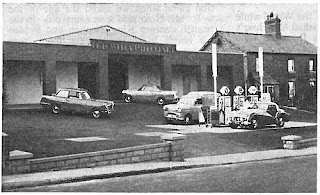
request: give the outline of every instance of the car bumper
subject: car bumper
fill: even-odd
[[[237,119],[239,120],[232,119],[231,122],[231,124],[233,124],[241,126],[247,126],[251,125],[251,122],[247,120],[241,120]]]
[[[185,119],[182,117],[178,114],[170,113],[166,113],[164,116],[166,120],[171,121],[182,121]]]
[[[179,98],[166,98],[165,101],[167,103],[177,103],[179,100]]]
[[[251,125],[251,123],[247,121],[232,121],[231,123],[238,125],[247,126]]]

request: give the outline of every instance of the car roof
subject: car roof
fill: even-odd
[[[62,89],[59,89],[59,91],[62,90],[77,91],[83,91],[88,92],[88,90],[83,88],[60,88]]]
[[[276,103],[272,102],[255,102],[258,104],[263,104],[274,105],[278,105]]]
[[[190,93],[186,94],[191,96],[192,95],[196,96],[209,95],[219,94],[219,95],[221,94],[210,91],[191,91],[193,92],[188,92]]]
[[[189,92],[188,94],[181,96],[183,97],[187,97],[191,98],[189,97],[195,98],[199,98],[205,95],[212,95],[217,94],[219,97],[220,95],[221,94],[210,91],[192,91],[194,92]]]
[[[141,84],[141,88],[143,86],[148,87],[155,87],[153,86],[158,87],[160,86],[153,84],[144,84],[142,85]]]

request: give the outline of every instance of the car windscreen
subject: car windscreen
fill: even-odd
[[[91,98],[89,94],[86,92],[82,92],[81,95],[82,99],[90,99]]]
[[[196,99],[196,97],[190,96],[182,96],[182,98],[178,101],[177,105],[193,105],[195,103]]]
[[[64,90],[60,90],[56,95],[56,96],[66,98],[68,97],[68,92],[70,91]]]

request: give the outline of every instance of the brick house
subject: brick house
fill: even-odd
[[[293,105],[300,106],[304,104],[316,105],[317,99],[317,84],[316,80],[317,76],[317,47],[298,36],[284,36],[281,34],[280,23],[281,21],[278,16],[274,17],[270,14],[265,22],[265,34],[260,34],[237,32],[216,31],[208,41],[203,46],[199,51],[206,51],[211,52],[211,44],[216,42],[218,53],[243,53],[244,56],[245,88],[249,86],[254,85],[259,88],[260,82],[258,71],[258,53],[259,47],[263,47],[263,55],[264,75],[263,80],[264,88],[264,92],[270,92],[275,102],[285,105]]]

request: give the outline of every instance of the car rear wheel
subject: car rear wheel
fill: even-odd
[[[157,103],[160,105],[163,105],[165,102],[164,98],[160,97],[157,99]]]
[[[124,100],[126,103],[130,103],[132,100],[132,96],[128,95],[125,95]]]
[[[173,121],[168,119],[166,119],[166,124],[173,124]]]
[[[238,127],[238,125],[234,123],[231,123],[230,126],[232,129],[237,129]]]
[[[253,118],[251,121],[250,129],[251,128],[252,129],[256,129],[260,128],[260,120],[257,118]]]
[[[100,117],[101,116],[101,112],[99,110],[95,109],[92,111],[92,114],[93,118],[97,118],[96,119]]]
[[[184,119],[185,124],[188,125],[192,123],[192,116],[189,114],[187,114]]]
[[[277,126],[279,127],[283,127],[285,122],[284,123],[284,118],[283,117],[279,117],[277,120]]]
[[[55,114],[59,114],[60,112],[60,106],[56,104],[52,106],[52,112]]]

